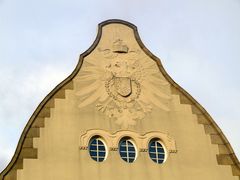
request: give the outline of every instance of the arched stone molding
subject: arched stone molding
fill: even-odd
[[[121,139],[125,137],[128,137],[132,139],[140,152],[147,152],[148,150],[148,145],[151,140],[156,138],[160,140],[164,145],[167,149],[168,153],[176,153],[177,151],[175,140],[169,135],[165,133],[161,132],[155,131],[148,132],[143,134],[132,131],[126,130],[122,130],[112,133],[104,130],[96,129],[90,129],[80,135],[80,139],[79,146],[81,150],[87,150],[88,148],[89,141],[90,141],[92,137],[98,136],[102,138],[105,142],[108,147],[109,150],[114,151],[118,150],[118,145]]]

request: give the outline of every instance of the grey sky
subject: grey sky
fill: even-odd
[[[172,78],[192,95],[212,116],[228,138],[236,153],[240,158],[240,115],[239,111],[240,103],[240,73],[239,69],[240,63],[240,0],[203,0],[199,1],[185,0],[124,0],[120,1],[108,0],[43,0],[39,1],[27,0],[0,0],[0,171],[4,168],[12,156],[21,133],[29,118],[37,106],[50,90],[71,73],[77,64],[78,56],[88,48],[95,39],[97,24],[107,19],[121,19],[129,21],[137,26],[141,37],[148,49],[161,59],[165,68]]]

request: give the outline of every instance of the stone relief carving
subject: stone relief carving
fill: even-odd
[[[119,54],[124,53],[128,53],[129,49],[127,45],[120,39],[118,39],[114,41],[112,45],[111,49],[105,48],[106,49],[98,48],[98,52],[99,50],[105,58],[109,58],[109,59],[117,57]]]
[[[97,101],[96,108],[110,118],[114,119],[116,123],[124,128],[135,125],[137,120],[143,119],[146,115],[152,111],[152,104],[168,112],[168,104],[164,103],[166,100],[170,99],[169,95],[162,92],[158,87],[163,87],[170,84],[157,76],[158,72],[155,67],[155,62],[144,59],[139,50],[130,49],[122,40],[118,39],[112,43],[113,44],[111,49],[98,48],[99,55],[103,60],[90,59],[90,58],[85,61],[86,65],[76,79],[77,81],[90,84],[75,93],[83,99],[79,105],[80,108]]]

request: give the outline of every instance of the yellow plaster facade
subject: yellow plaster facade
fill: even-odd
[[[149,52],[140,40],[135,26],[127,22],[119,20],[109,20],[100,24],[97,37],[91,48],[81,55],[78,65],[72,74],[52,91],[40,104],[26,126],[21,137],[15,154],[11,162],[1,174],[1,179],[8,180],[94,180],[102,179],[107,180],[113,179],[118,180],[204,180],[239,180],[240,173],[239,162],[227,140],[210,116],[197,102],[170,78],[162,67],[160,60]],[[96,135],[101,137],[105,140],[107,148],[107,158],[102,162],[97,162],[90,158],[88,144],[90,139]],[[118,144],[122,137],[129,137],[133,139],[137,149],[137,157],[133,163],[128,163],[122,160],[119,154]],[[148,144],[152,138],[159,138],[166,149],[167,158],[163,164],[158,164],[152,161],[148,152]]]

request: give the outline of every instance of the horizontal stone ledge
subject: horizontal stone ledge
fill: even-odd
[[[220,154],[218,155],[217,156],[217,161],[219,165],[233,165],[234,164],[231,153],[230,155]]]
[[[218,131],[211,125],[204,125],[205,133],[208,134],[218,134]]]
[[[71,81],[62,88],[67,89],[68,89],[72,90],[73,88],[73,81]]]
[[[51,99],[45,104],[45,108],[54,108],[55,103],[54,105],[54,99],[53,98]]]
[[[210,123],[208,119],[203,115],[202,114],[198,114],[197,116],[197,120],[199,124],[204,124],[209,125]]]
[[[230,146],[230,144],[228,143],[226,144],[219,144],[218,146],[219,150],[219,154],[233,154],[234,152]]]
[[[17,170],[12,169],[9,173],[8,171],[8,173],[5,177],[4,175],[4,180],[16,180],[17,178]]]
[[[192,113],[198,115],[202,115],[203,113],[198,109],[200,108],[196,107],[196,105],[192,105],[191,108],[192,106]]]
[[[211,139],[211,143],[214,144],[225,144],[223,140],[219,134],[218,135],[216,134],[212,134],[210,135]]]
[[[64,99],[65,97],[65,89],[60,89],[54,96],[54,98]]]
[[[240,176],[240,170],[239,166],[235,165],[232,165],[232,172],[234,176]]]
[[[18,158],[18,159],[15,163],[13,167],[13,169],[17,170],[18,169],[23,169],[23,159],[22,158]]]
[[[49,117],[50,117],[50,108],[45,108],[47,107],[43,108],[39,114],[38,113],[38,117],[42,118]]]
[[[40,117],[39,117],[35,119],[32,125],[32,127],[37,127],[35,128],[44,127],[44,118]]]
[[[37,149],[35,148],[23,148],[20,153],[19,159],[20,158],[25,159],[23,158],[36,159],[37,157]]]
[[[29,138],[40,137],[40,128],[32,128],[34,127],[30,128],[28,132],[27,131],[27,136],[25,137]]]
[[[31,137],[27,137],[24,139],[23,148],[32,148],[33,146],[33,138]]]

